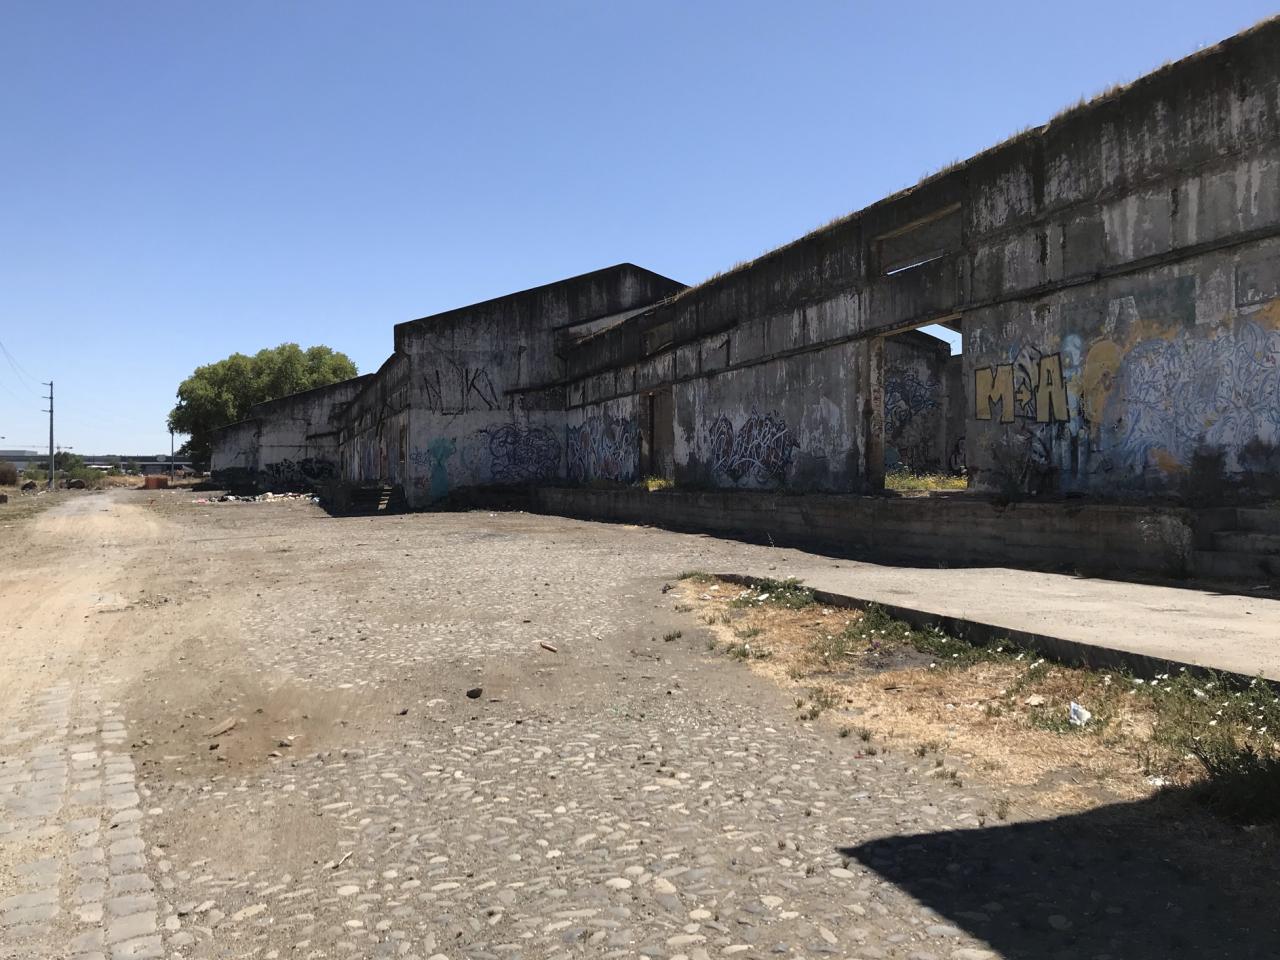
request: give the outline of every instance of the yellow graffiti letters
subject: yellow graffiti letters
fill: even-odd
[[[975,415],[978,420],[992,420],[992,405],[998,402],[1001,406],[1000,423],[1012,423],[1014,419],[1014,400],[1013,367],[1009,364],[1003,364],[992,367],[976,369],[974,375],[976,408]]]
[[[1020,417],[1041,423],[1066,422],[1070,417],[1067,393],[1060,353],[1040,357],[1031,364],[1000,364],[974,370],[975,416],[977,420],[992,420],[994,405],[1000,404],[1000,422],[1007,424]]]
[[[1065,385],[1063,381],[1060,354],[1052,354],[1041,358],[1039,365],[1039,378],[1036,390],[1036,421],[1042,423],[1067,421],[1069,417]]]

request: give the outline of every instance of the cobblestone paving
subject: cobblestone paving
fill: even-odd
[[[697,624],[660,591],[683,568],[732,569],[733,543],[511,515],[424,516],[336,522],[300,505],[217,513],[169,503],[170,522],[192,545],[198,575],[182,630],[152,630],[153,659],[130,673],[107,654],[94,655],[23,702],[0,743],[0,852],[21,865],[0,892],[0,958],[401,958],[405,960],[636,957],[688,960],[823,957],[976,960],[999,957],[1140,958],[1180,955],[1142,923],[1144,904],[1037,874],[1044,856],[1069,858],[1065,879],[1115,874],[1167,907],[1170,881],[1138,851],[1120,873],[1096,839],[1031,849],[1030,871],[1008,876],[979,865],[1017,826],[992,839],[991,796],[977,777],[960,785],[935,776],[934,763],[904,751],[871,755],[826,722],[802,723],[788,697],[738,664],[708,655]],[[1262,939],[1215,953],[1213,939],[1180,931],[1196,956],[1272,957]],[[149,612],[130,613],[145,635]]]
[[[286,804],[294,815],[331,820],[339,837],[328,862],[353,854],[342,866],[237,879],[206,872],[202,861],[179,873],[192,894],[178,914],[193,914],[196,935],[249,946],[279,943],[301,956],[433,956],[442,951],[472,957],[552,956],[589,949],[605,956],[805,955],[885,956],[884,945],[932,943],[954,956],[961,932],[853,869],[834,849],[862,835],[869,820],[919,828],[976,823],[973,797],[950,791],[939,796],[912,777],[886,791],[877,774],[810,733],[770,726],[770,718],[750,709],[727,721],[715,703],[687,703],[677,691],[665,703],[638,692],[616,696],[608,709],[592,715],[520,717],[495,705],[475,721],[443,724],[430,738],[405,740],[393,750],[351,750],[311,758],[256,780],[193,796],[189,817],[214,819],[246,803]]]
[[[96,688],[57,685],[30,699],[21,711],[28,719],[0,742],[7,755],[0,759],[0,842],[29,853],[30,858],[13,872],[17,888],[0,900],[0,930],[6,950],[13,956],[72,957],[83,960],[163,957],[164,952],[156,918],[162,906],[149,873],[148,853],[142,834],[143,809],[136,769],[125,742],[126,729],[119,703],[107,701]]]

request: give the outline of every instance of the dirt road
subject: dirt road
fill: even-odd
[[[1139,803],[1056,820],[1048,810],[1017,823],[992,820],[992,792],[979,775],[956,784],[907,751],[871,755],[836,735],[836,724],[801,722],[787,695],[741,666],[708,656],[700,624],[661,590],[682,569],[778,568],[816,558],[698,537],[513,514],[468,514],[332,519],[306,501],[194,505],[189,494],[124,492],[77,497],[3,534],[10,563],[0,581],[0,958],[222,958],[817,957],[979,960],[992,957],[1127,958],[1275,956],[1272,876],[1235,877],[1216,853],[1242,835],[1207,822],[1156,827]]]

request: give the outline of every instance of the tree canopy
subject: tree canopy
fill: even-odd
[[[252,356],[236,353],[220,361],[198,367],[177,388],[178,403],[169,414],[168,425],[172,431],[189,435],[179,452],[201,468],[207,467],[211,454],[213,433],[219,427],[245,418],[254,404],[327,385],[357,376],[357,367],[347,356],[326,346],[314,346],[304,350],[294,343],[285,343],[275,348],[262,350]]]
[[[55,453],[54,460],[55,469],[61,472],[67,472],[80,469],[84,467],[85,463],[83,456],[67,451],[59,451]]]

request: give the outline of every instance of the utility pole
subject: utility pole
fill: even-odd
[[[49,393],[46,398],[51,405],[45,412],[49,412],[49,469],[48,488],[51,492],[54,488],[55,472],[54,429],[54,385],[52,381],[43,384],[49,387]]]
[[[172,485],[175,479],[174,464],[173,462],[174,458],[174,433],[172,429],[170,431],[171,442],[170,465],[170,481]]]

